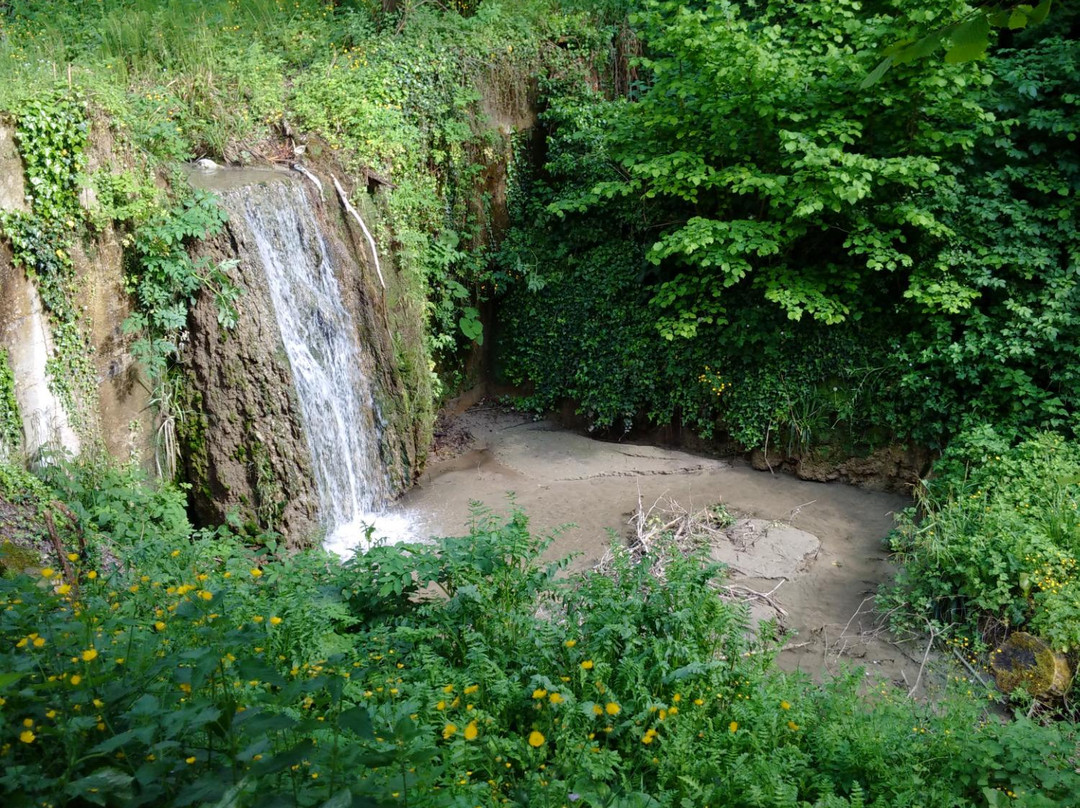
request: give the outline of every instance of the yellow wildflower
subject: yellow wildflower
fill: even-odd
[[[569,648],[573,648],[577,644],[577,640],[569,639],[571,640],[566,640],[564,643],[565,647]]]
[[[551,693],[549,697],[550,704],[557,704],[562,703],[566,700],[558,693]]]
[[[25,730],[19,734],[19,740],[24,743],[29,744],[35,740],[36,736],[31,730]]]
[[[739,724],[735,721],[731,721],[729,725],[729,732],[734,733],[738,730]]]
[[[464,695],[470,695],[478,691],[479,686],[474,684],[466,687],[464,691]]]
[[[478,731],[477,722],[474,720],[467,725],[464,731],[464,738],[469,741],[475,740],[478,735]]]
[[[92,648],[86,650],[82,652],[81,657],[84,662],[89,662],[94,660],[98,656],[98,652]]]
[[[55,571],[51,568],[48,567],[41,569],[40,573],[42,577],[47,579],[53,577]]]
[[[449,723],[445,725],[442,735],[444,739],[449,739],[456,733],[458,729],[456,725],[452,723]]]
[[[532,699],[541,699],[545,698],[547,694],[546,690],[542,688],[538,688],[532,692]]]
[[[608,702],[605,706],[605,710],[607,714],[613,716],[618,714],[621,710],[620,705],[614,702]]]
[[[546,740],[543,734],[535,730],[528,735],[528,744],[534,748],[538,748],[544,744]]]
[[[790,703],[785,700],[786,701],[781,701],[780,706],[782,710],[789,710],[791,706]]]
[[[262,570],[257,568],[253,568],[249,571],[251,576],[257,578],[262,576],[263,574]]]
[[[282,624],[282,618],[276,616],[272,616],[269,621],[271,625],[276,626]]]
[[[580,663],[583,670],[591,670],[594,666],[593,660],[586,660]]]

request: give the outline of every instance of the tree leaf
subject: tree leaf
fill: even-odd
[[[945,56],[945,63],[957,63],[974,60],[983,55],[987,47],[991,28],[989,20],[985,14],[981,13],[959,25],[950,37],[951,45]]]

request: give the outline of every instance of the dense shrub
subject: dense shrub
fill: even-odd
[[[619,552],[611,574],[559,575],[564,564],[539,561],[547,542],[532,535],[520,511],[505,518],[478,509],[469,535],[429,545],[380,547],[343,565],[318,551],[287,557],[247,549],[229,528],[194,532],[167,505],[176,495],[108,483],[80,502],[90,541],[86,555],[72,550],[70,579],[56,565],[0,579],[0,791],[5,805],[497,805],[668,806],[701,805],[995,805],[1014,795],[1026,805],[1054,805],[1080,787],[1068,753],[1075,743],[1072,726],[1040,727],[1026,720],[1003,724],[985,713],[986,701],[954,693],[936,706],[919,706],[885,683],[866,697],[862,674],[852,673],[821,687],[771,669],[771,648],[747,635],[745,610],[720,600],[711,587],[721,570],[690,557],[666,567],[666,583]],[[166,505],[137,524],[107,517],[129,503],[148,505]]]
[[[1080,648],[1080,515],[1077,510],[1080,499],[1080,446],[1048,432],[1013,446],[994,429],[986,427],[968,432],[955,439],[920,496],[918,507],[904,511],[890,541],[903,567],[896,586],[886,596],[890,605],[902,600],[910,610],[940,623],[972,631],[985,616],[1011,627],[1024,627],[1047,638],[1058,650],[1068,651]]]

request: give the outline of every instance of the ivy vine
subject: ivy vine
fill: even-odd
[[[14,261],[36,285],[50,321],[54,351],[46,366],[50,389],[57,395],[77,431],[87,425],[87,404],[96,386],[91,345],[80,328],[75,301],[75,273],[71,254],[77,230],[83,219],[79,201],[79,179],[84,169],[89,127],[81,97],[64,90],[25,101],[18,113],[16,123],[16,142],[23,162],[28,190],[29,212],[0,211],[0,230],[10,243]]]
[[[21,418],[15,394],[14,374],[8,353],[5,349],[0,349],[0,458],[17,451],[21,447],[22,435]]]

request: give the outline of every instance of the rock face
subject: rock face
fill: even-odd
[[[14,143],[14,131],[12,127],[0,119],[0,209],[7,210],[27,210],[25,194],[23,167]]]
[[[13,265],[10,250],[0,242],[0,348],[5,348],[14,378],[15,396],[23,426],[22,446],[5,448],[32,456],[46,448],[61,448],[74,453],[79,450],[80,442],[61,403],[49,386],[46,371],[46,363],[52,354],[52,342],[40,295],[23,271]],[[0,210],[25,212],[27,208],[25,197],[22,163],[15,148],[12,128],[0,120]]]
[[[786,524],[758,519],[745,519],[737,522],[725,531],[727,541],[716,541],[709,547],[712,560],[724,563],[734,572],[745,577],[767,579],[793,579],[808,568],[815,560],[821,547],[821,541],[814,535]]]
[[[307,421],[324,414],[309,411],[307,420],[296,390],[296,372],[279,328],[279,317],[260,248],[266,250],[266,236],[252,221],[252,211],[293,203],[308,206],[303,216],[281,216],[278,223],[298,231],[273,238],[277,242],[294,244],[296,265],[316,267],[324,257],[333,268],[341,298],[361,349],[355,361],[371,384],[370,403],[362,418],[346,425],[345,442],[356,436],[347,431],[375,432],[377,459],[386,495],[401,492],[419,471],[427,441],[415,397],[409,395],[411,362],[400,362],[399,352],[408,357],[409,343],[396,344],[394,325],[410,313],[392,309],[387,302],[395,289],[384,290],[372,266],[340,215],[336,199],[321,200],[313,185],[296,174],[266,171],[239,185],[225,171],[212,175],[193,175],[193,182],[217,188],[230,219],[223,234],[205,247],[209,258],[229,262],[228,277],[241,290],[236,327],[226,331],[219,323],[216,305],[209,295],[203,295],[190,317],[190,343],[186,350],[188,423],[181,430],[187,477],[193,484],[193,506],[198,520],[214,524],[235,508],[243,521],[279,531],[294,546],[316,539],[327,514],[320,514],[320,493],[325,511],[334,511],[337,501],[326,502],[325,475],[345,468],[325,469],[325,455],[314,456]],[[328,310],[322,328],[337,328]],[[391,266],[382,271],[390,286],[395,279]],[[411,343],[411,351],[422,351],[422,343]],[[358,368],[337,367],[347,374]]]
[[[79,292],[75,308],[81,312],[81,327],[92,351],[97,388],[88,394],[94,400],[77,402],[79,418],[73,419],[50,387],[45,364],[54,354],[49,322],[36,288],[22,269],[13,266],[8,248],[0,242],[0,347],[6,348],[15,379],[15,391],[23,426],[23,446],[17,447],[31,457],[46,447],[61,448],[73,454],[90,445],[99,446],[121,461],[140,460],[148,471],[153,469],[153,418],[149,405],[149,394],[129,350],[132,338],[122,334],[121,325],[131,311],[124,288],[123,257],[119,239],[111,227],[73,246],[72,257]],[[0,121],[0,210],[27,212],[22,164],[14,145],[13,129]],[[91,168],[109,159],[97,145],[91,152]]]
[[[1029,695],[1038,698],[1063,698],[1072,680],[1072,673],[1065,655],[1056,652],[1044,641],[1026,632],[1018,631],[1011,634],[1005,642],[990,655],[990,662],[997,686],[1005,693],[1010,694],[1019,687],[1023,687]]]

